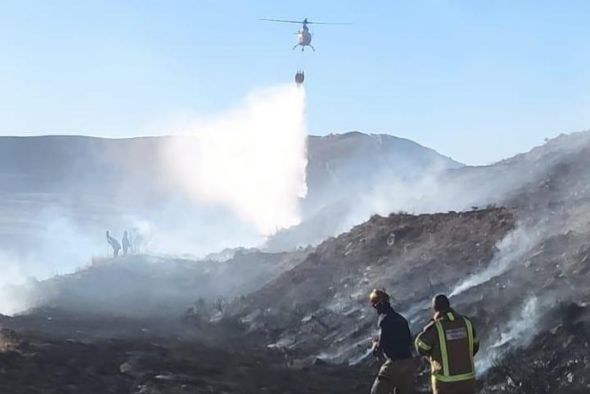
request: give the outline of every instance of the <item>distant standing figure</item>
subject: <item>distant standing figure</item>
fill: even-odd
[[[123,254],[126,255],[127,255],[131,245],[130,242],[127,231],[125,231],[122,240]]]
[[[113,256],[116,257],[117,257],[121,248],[121,246],[119,242],[114,238],[110,235],[109,231],[106,231],[106,235],[107,241],[113,249]]]

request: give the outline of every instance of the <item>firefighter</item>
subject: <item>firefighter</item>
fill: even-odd
[[[127,255],[131,245],[127,231],[125,231],[122,240],[123,254],[126,255]]]
[[[379,358],[386,359],[381,367],[371,389],[371,394],[387,394],[395,392],[397,394],[414,394],[414,377],[417,366],[419,360],[412,356],[412,337],[407,320],[392,308],[389,295],[384,290],[376,289],[370,293],[370,302],[379,315],[378,324],[380,333],[378,340],[373,341],[373,355]]]
[[[434,297],[432,303],[434,315],[429,323],[417,337],[415,342],[416,348],[421,355],[428,357],[431,365],[431,381],[434,394],[472,394],[476,392],[476,386],[474,364],[474,357],[479,348],[479,344],[475,329],[469,319],[456,313],[451,307],[449,300],[445,295],[439,294]]]
[[[110,235],[109,231],[106,231],[106,235],[107,241],[112,248],[113,250],[113,257],[118,257],[119,251],[120,251],[121,247],[120,243],[114,238]]]

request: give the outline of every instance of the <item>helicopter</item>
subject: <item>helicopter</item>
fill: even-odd
[[[304,51],[305,47],[310,47],[314,51],[316,50],[312,44],[311,46],[312,37],[312,33],[309,31],[308,24],[338,25],[343,25],[349,23],[340,23],[318,22],[314,22],[310,21],[306,18],[302,21],[287,20],[273,19],[260,19],[264,21],[286,23],[292,23],[301,24],[302,26],[296,34],[297,36],[297,44],[294,45],[292,49],[294,50],[300,46],[302,51]]]

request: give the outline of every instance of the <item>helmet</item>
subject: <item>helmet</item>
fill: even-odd
[[[437,294],[437,295],[433,297],[432,304],[433,309],[438,312],[440,311],[444,311],[450,308],[450,302],[448,298],[448,297],[443,294]]]
[[[370,292],[369,300],[372,306],[374,307],[385,301],[385,302],[389,302],[390,297],[389,296],[384,290],[380,289],[373,289],[371,293]]]

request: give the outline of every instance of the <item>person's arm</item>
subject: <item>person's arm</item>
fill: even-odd
[[[478,353],[479,349],[479,339],[475,328],[472,323],[473,337],[473,354],[475,355]]]
[[[372,348],[371,348],[373,356],[379,358],[383,355],[382,350],[380,346],[380,339],[381,335],[380,335],[377,337],[372,339]]]
[[[430,324],[425,327],[421,333],[417,335],[415,342],[416,349],[420,355],[426,356],[430,355],[435,342],[435,338],[433,334],[433,324]]]

